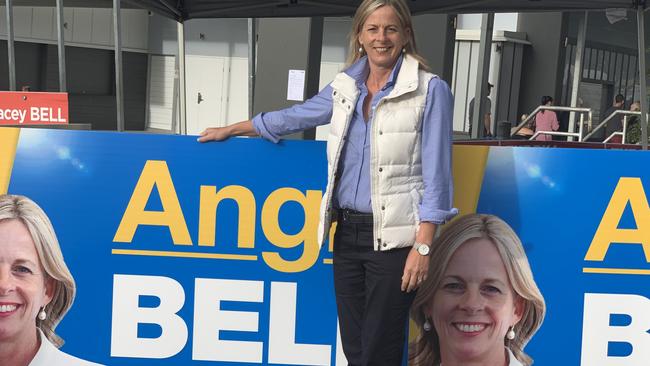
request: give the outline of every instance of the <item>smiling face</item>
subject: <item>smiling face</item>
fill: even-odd
[[[521,318],[523,303],[515,294],[510,285],[504,264],[494,244],[488,239],[481,238],[471,240],[461,245],[452,256],[429,308],[428,315],[432,320],[440,341],[440,350],[443,363],[465,363],[469,361],[479,361],[494,365],[504,360],[505,336],[509,327],[517,323]]]
[[[36,318],[40,308],[45,306],[52,298],[52,288],[51,281],[46,279],[45,273],[41,266],[32,238],[28,230],[20,220],[0,220],[0,342],[26,342],[33,341],[36,334]]]
[[[362,26],[359,36],[359,41],[368,57],[371,67],[392,68],[406,43],[411,30],[403,27],[393,7],[391,6],[382,6],[370,14]]]

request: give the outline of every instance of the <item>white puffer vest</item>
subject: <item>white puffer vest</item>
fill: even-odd
[[[419,69],[419,62],[407,54],[403,60],[394,88],[389,95],[383,98],[377,103],[371,123],[371,147],[370,158],[371,180],[371,198],[374,223],[374,250],[388,250],[413,245],[419,222],[419,205],[423,191],[421,148],[422,117],[425,107],[429,82],[435,75]],[[327,187],[321,204],[318,236],[320,246],[324,242],[331,226],[332,214],[332,198],[340,155],[347,136],[348,129],[360,93],[353,78],[345,73],[339,73],[332,83],[333,110],[327,146],[328,168],[328,178]]]

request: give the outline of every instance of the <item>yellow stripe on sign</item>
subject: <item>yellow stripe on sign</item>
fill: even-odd
[[[595,268],[585,267],[583,269],[583,273],[602,274],[610,274],[631,275],[650,275],[650,269],[638,269],[616,268]]]
[[[6,194],[8,189],[18,141],[20,129],[16,128],[2,127],[0,130],[0,194]]]
[[[455,145],[453,148],[453,167],[454,189],[454,207],[459,209],[460,215],[464,215],[476,212],[488,156],[489,150],[488,146]]]
[[[144,250],[113,249],[111,254],[119,255],[142,256],[165,257],[190,258],[211,259],[240,260],[256,261],[259,258],[255,255],[241,255],[231,254],[209,253],[187,252],[166,251]]]

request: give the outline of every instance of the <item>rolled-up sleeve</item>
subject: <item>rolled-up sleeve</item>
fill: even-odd
[[[288,108],[276,111],[261,113],[255,116],[252,121],[255,129],[258,134],[266,139],[277,143],[282,136],[312,128],[329,123],[331,119],[332,111],[332,87],[328,85],[316,95],[301,104],[297,104]]]
[[[420,221],[441,224],[446,222],[458,214],[458,210],[453,207],[452,147],[453,129],[453,97],[447,83],[438,78],[433,78],[429,83],[426,106],[424,111],[422,125],[422,172],[424,184],[424,192],[419,209]]]

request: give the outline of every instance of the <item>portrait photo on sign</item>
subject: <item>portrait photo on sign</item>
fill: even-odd
[[[410,346],[409,360],[412,365],[469,364],[530,366],[534,360],[523,349],[542,324],[545,313],[545,301],[534,280],[533,275],[520,239],[506,222],[493,215],[471,214],[459,218],[448,225],[432,245],[432,261],[426,281],[419,290],[411,310],[411,316],[417,325],[419,336]]]
[[[65,341],[55,333],[55,329],[72,305],[76,289],[74,280],[64,260],[55,232],[49,219],[43,210],[29,198],[17,195],[0,195],[0,365],[59,366],[90,366],[98,364],[82,360],[58,350]]]

